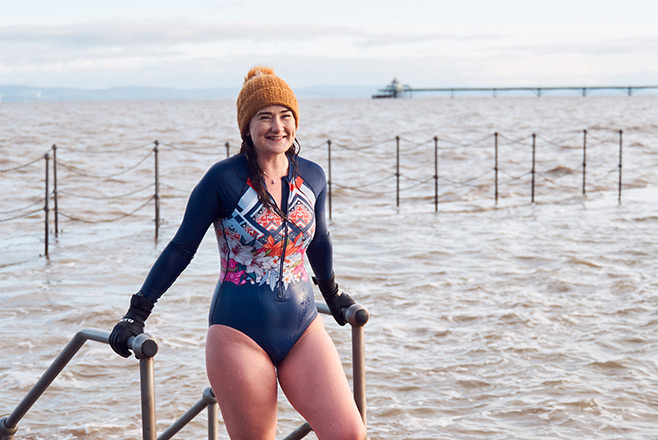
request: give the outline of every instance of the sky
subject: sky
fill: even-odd
[[[413,87],[488,87],[618,85],[658,85],[658,3],[654,0],[553,0],[549,1],[527,0],[404,0],[395,2],[386,0],[248,0],[244,1],[176,0],[0,0],[0,85],[26,85],[44,87],[106,88],[116,86],[147,86],[185,88],[239,88],[248,69],[256,64],[269,65],[294,88],[324,85],[387,85],[394,77]]]

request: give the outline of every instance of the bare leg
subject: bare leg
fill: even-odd
[[[309,423],[320,440],[362,440],[366,438],[366,429],[353,398],[350,387],[342,367],[336,348],[325,329],[322,318],[318,316],[311,324],[278,368],[279,382],[290,403]]]
[[[210,383],[219,403],[223,418],[230,438],[234,440],[275,440],[277,410],[277,381],[275,369],[269,357],[256,342],[243,333],[230,327],[221,325],[211,325],[208,331],[206,350],[206,367]]]

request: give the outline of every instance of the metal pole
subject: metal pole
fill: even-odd
[[[623,131],[619,129],[619,161],[618,168],[619,172],[618,191],[618,203],[621,204],[622,182],[622,137]]]
[[[533,132],[532,137],[532,167],[531,172],[532,176],[531,189],[531,203],[534,203],[535,199],[535,163],[536,141],[536,136]]]
[[[400,147],[399,149],[400,141],[400,137],[396,135],[396,174],[395,172],[396,178],[396,207],[399,207],[400,203],[400,198],[399,194],[400,190]]]
[[[52,147],[53,155],[53,177],[54,187],[53,189],[54,207],[55,236],[57,238],[58,236],[58,190],[57,167],[57,157],[56,153],[57,147],[54,143]]]
[[[329,219],[333,218],[332,217],[332,169],[331,164],[332,166],[331,149],[331,140],[327,140],[328,150],[328,189]]]
[[[582,193],[584,197],[586,194],[586,156],[587,134],[587,130],[583,130],[583,152],[582,173]]]
[[[304,424],[303,424],[290,434],[283,439],[284,440],[299,440],[303,438],[312,431],[312,430],[309,424],[305,422]]]
[[[49,160],[50,156],[47,152],[44,156],[45,162],[45,201],[44,205],[45,221],[45,226],[44,230],[45,236],[44,244],[45,248],[45,258],[49,259],[49,199]]]
[[[208,430],[208,440],[218,440],[219,434],[219,425],[218,421],[219,417],[219,412],[218,403],[212,389],[209,387],[204,390],[203,397],[207,404]]]
[[[156,428],[155,405],[153,366],[153,358],[140,358],[140,378],[141,398],[142,420],[143,440],[156,440]]]
[[[158,437],[157,440],[169,440],[206,408],[208,408],[208,436],[209,440],[217,440],[218,436],[218,408],[217,401],[209,386],[203,393],[203,397],[196,402],[186,413],[177,420]]]
[[[78,332],[71,340],[57,358],[53,361],[51,365],[14,410],[8,417],[4,419],[4,424],[9,428],[15,428],[19,422],[68,363],[79,350],[86,341]]]
[[[498,200],[498,194],[499,196],[498,189],[498,132],[494,133],[495,146],[494,144],[495,149],[495,153],[494,155],[495,161],[494,165],[495,183],[495,203],[497,206]]]
[[[88,340],[107,343],[110,333],[92,329],[87,329],[77,332],[71,340],[40,378],[10,415],[2,420],[5,427],[12,429],[16,427],[19,422],[53,381],[84,344]]]
[[[160,211],[159,176],[159,162],[158,158],[159,148],[159,144],[158,140],[155,140],[153,149],[154,153],[154,157],[155,165],[154,163],[155,185],[154,203],[155,205],[155,242],[157,243],[159,236],[160,215]]]
[[[0,420],[0,440],[11,440],[19,422],[49,386],[76,354],[87,340],[108,344],[109,332],[95,329],[84,329],[78,331],[23,399],[10,415]],[[158,350],[157,341],[147,334],[141,334],[128,340],[129,345],[139,358],[146,357],[151,360]],[[151,364],[151,386],[152,382],[152,362]]]
[[[435,208],[435,212],[438,212],[438,138],[436,135],[434,138],[434,165],[435,171],[434,175],[435,185],[435,195],[434,200]]]
[[[363,326],[352,326],[352,344],[353,366],[354,394],[355,401],[365,424],[366,422],[366,394],[365,371],[365,351],[364,330]]]

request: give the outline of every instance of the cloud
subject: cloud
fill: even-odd
[[[510,85],[548,83],[601,82],[632,70],[629,66],[636,65],[643,72],[656,72],[652,55],[658,47],[658,37],[641,37],[598,40],[594,38],[538,35],[523,39],[504,32],[437,32],[427,29],[412,30],[393,27],[360,27],[352,25],[306,24],[283,22],[206,22],[189,19],[155,19],[151,20],[108,20],[49,26],[19,25],[0,27],[0,84],[14,83],[47,86],[109,87],[115,85],[145,85],[181,87],[232,87],[239,83],[247,69],[257,63],[269,64],[297,86],[324,84],[384,85],[395,75],[403,82],[421,86]]]

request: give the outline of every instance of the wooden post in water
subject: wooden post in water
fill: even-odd
[[[536,147],[536,135],[534,132],[532,135],[532,166],[531,173],[532,177],[531,184],[531,203],[535,203],[535,169]]]
[[[58,190],[57,167],[57,157],[56,152],[57,148],[56,144],[52,144],[53,158],[53,184],[54,214],[55,237],[58,238]]]
[[[44,204],[45,222],[44,234],[45,257],[49,260],[49,161],[50,157],[48,153],[44,154],[45,164],[45,200]]]
[[[230,157],[230,146],[229,142],[226,142],[225,144],[226,152],[226,156],[227,158]]]
[[[160,205],[159,182],[159,162],[158,158],[159,148],[159,141],[155,139],[153,148],[154,154],[154,169],[155,187],[154,202],[155,208],[155,242],[157,243],[159,236],[160,214]]]
[[[587,135],[587,129],[583,130],[583,152],[582,173],[582,195],[585,196],[586,194],[586,155]]]
[[[434,138],[434,167],[435,171],[434,175],[435,187],[435,196],[434,200],[435,208],[435,212],[438,212],[438,138],[436,135]]]
[[[396,207],[399,207],[400,203],[400,195],[399,197],[400,189],[400,147],[399,149],[400,143],[400,137],[396,135],[396,174],[395,172],[396,180]]]
[[[331,140],[327,140],[328,150],[328,183],[327,181],[328,189],[328,194],[329,214],[329,219],[333,218],[332,217],[332,174],[331,161],[332,163],[331,154]]]
[[[495,149],[494,156],[494,165],[495,185],[495,203],[497,206],[499,193],[498,192],[498,132],[494,132],[494,145]]]
[[[623,131],[619,129],[619,158],[618,171],[619,169],[618,178],[618,203],[621,204],[622,182],[622,137]]]

